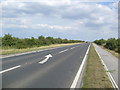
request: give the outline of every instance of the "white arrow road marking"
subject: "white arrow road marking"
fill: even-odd
[[[68,49],[65,49],[65,50],[58,52],[61,53],[68,51]]]
[[[48,61],[49,58],[53,56],[50,54],[49,54],[45,56],[47,58],[39,62],[41,64],[42,64]]]
[[[21,67],[21,65],[19,65],[14,67],[1,71],[0,70],[0,74],[4,73],[5,72],[10,71],[17,68]]]

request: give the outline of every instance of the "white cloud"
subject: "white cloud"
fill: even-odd
[[[64,30],[68,30],[73,28],[69,26],[64,26],[54,25],[42,24],[37,24],[38,27],[45,27],[46,29],[46,27],[50,29],[55,29]]]
[[[40,4],[43,4],[53,6],[57,6],[66,5],[70,5],[71,4],[71,0],[50,0],[52,1],[48,0],[43,0],[45,1],[39,1]]]
[[[68,33],[64,33],[66,34],[69,33],[69,37],[71,37],[73,34],[74,32],[75,37],[79,37],[79,33],[81,35],[85,34],[90,35],[92,35],[93,38],[90,39],[92,39],[101,35],[101,37],[101,38],[116,37],[117,27],[117,11],[116,4],[118,3],[112,3],[111,5],[107,5],[96,3],[82,3],[76,0],[77,1],[67,0],[45,0],[41,0],[38,2],[21,2],[20,0],[16,0],[20,2],[16,2],[15,0],[9,1],[11,0],[7,0],[7,2],[2,2],[3,10],[4,23],[4,27],[9,28],[28,28],[32,30],[32,29],[39,29],[41,28],[53,30],[54,33],[55,29],[57,33],[58,31],[58,30],[62,32],[66,31]],[[84,39],[89,39],[86,35],[84,36],[80,36],[81,39],[81,37]],[[100,34],[98,35],[97,36],[95,33]],[[21,0],[23,1],[25,0]],[[34,34],[34,30],[33,31]]]
[[[110,4],[110,7],[114,8],[118,8],[118,2],[113,2],[115,3]]]
[[[73,27],[67,26],[54,25],[42,24],[26,24],[26,20],[25,22],[23,21],[22,23],[17,25],[15,24],[4,24],[2,23],[3,28],[27,28],[31,29],[29,28],[34,29],[47,28],[53,30],[53,29],[60,30],[71,30],[72,28]]]

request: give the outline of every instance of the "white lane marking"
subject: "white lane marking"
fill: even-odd
[[[110,73],[110,72],[106,72],[114,88],[117,88],[119,90],[119,88],[112,76]],[[106,71],[109,71],[106,65],[105,64],[99,53],[98,53],[97,49],[95,48],[95,46],[94,46],[95,50],[97,53],[103,65],[104,65],[104,68]],[[94,44],[93,44],[94,45]]]
[[[76,47],[73,47],[69,49],[74,49]]]
[[[45,56],[47,58],[39,62],[41,64],[43,64],[48,61],[49,58],[53,56],[50,54],[49,54]]]
[[[65,50],[58,52],[61,53],[68,51],[68,49],[65,49]]]
[[[14,67],[1,71],[0,70],[0,74],[4,73],[8,71],[10,71],[17,68],[21,67],[21,65],[19,65]]]
[[[1,58],[3,59],[6,58],[17,56],[23,55],[30,54],[37,52],[47,51],[48,50],[52,50],[60,48],[66,47],[68,46],[64,46],[60,47],[52,48],[40,50],[28,52],[25,52],[16,54],[5,56],[0,57]],[[70,46],[72,46],[71,44]]]
[[[84,65],[86,61],[89,50],[91,44],[90,44],[83,59],[82,64],[80,66],[78,71],[72,84],[70,88],[74,89],[75,88],[76,88],[80,75],[81,76]]]

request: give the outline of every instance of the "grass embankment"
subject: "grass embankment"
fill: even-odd
[[[41,50],[45,49],[58,47],[72,45],[77,44],[79,43],[71,43],[67,44],[54,44],[46,46],[36,47],[23,49],[3,49],[5,48],[0,49],[1,52],[2,50],[2,53],[0,54],[5,55],[14,54],[27,52],[39,50]]]
[[[106,73],[106,71],[105,71],[103,66],[100,60],[98,55],[95,50],[93,45],[91,45],[90,50],[88,55],[88,59],[86,67],[85,75],[83,79],[83,88],[112,88],[112,85]]]
[[[116,52],[112,50],[108,49],[103,46],[99,46],[102,48],[111,53],[113,56],[118,57],[120,56],[120,54],[119,54]]]

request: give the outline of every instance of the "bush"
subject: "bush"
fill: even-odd
[[[96,40],[93,42],[99,45],[103,45],[105,48],[116,51],[119,53],[120,53],[120,39],[111,38],[107,40],[102,39],[98,40]]]
[[[15,47],[16,48],[18,49],[27,48],[27,46],[24,40],[18,40]]]
[[[8,34],[4,34],[6,35],[2,38],[2,45],[4,46],[8,46],[13,47],[11,46],[15,45],[15,42],[12,36],[13,35]]]
[[[58,38],[48,37],[45,38],[44,36],[39,36],[36,40],[34,37],[22,39],[17,38],[15,37],[11,37],[13,36],[9,34],[5,34],[3,38],[2,36],[0,39],[2,39],[2,44],[0,44],[0,47],[2,45],[4,47],[10,47],[20,49],[24,48],[28,48],[29,47],[30,48],[36,46],[40,46],[54,44],[69,43],[73,43],[82,42],[84,41],[76,40],[71,40]]]
[[[102,39],[94,41],[96,44],[101,45],[105,44],[106,42],[106,40]]]
[[[105,47],[111,50],[115,50],[116,49],[118,44],[116,43],[118,43],[116,39],[115,38],[111,38],[107,40]]]

